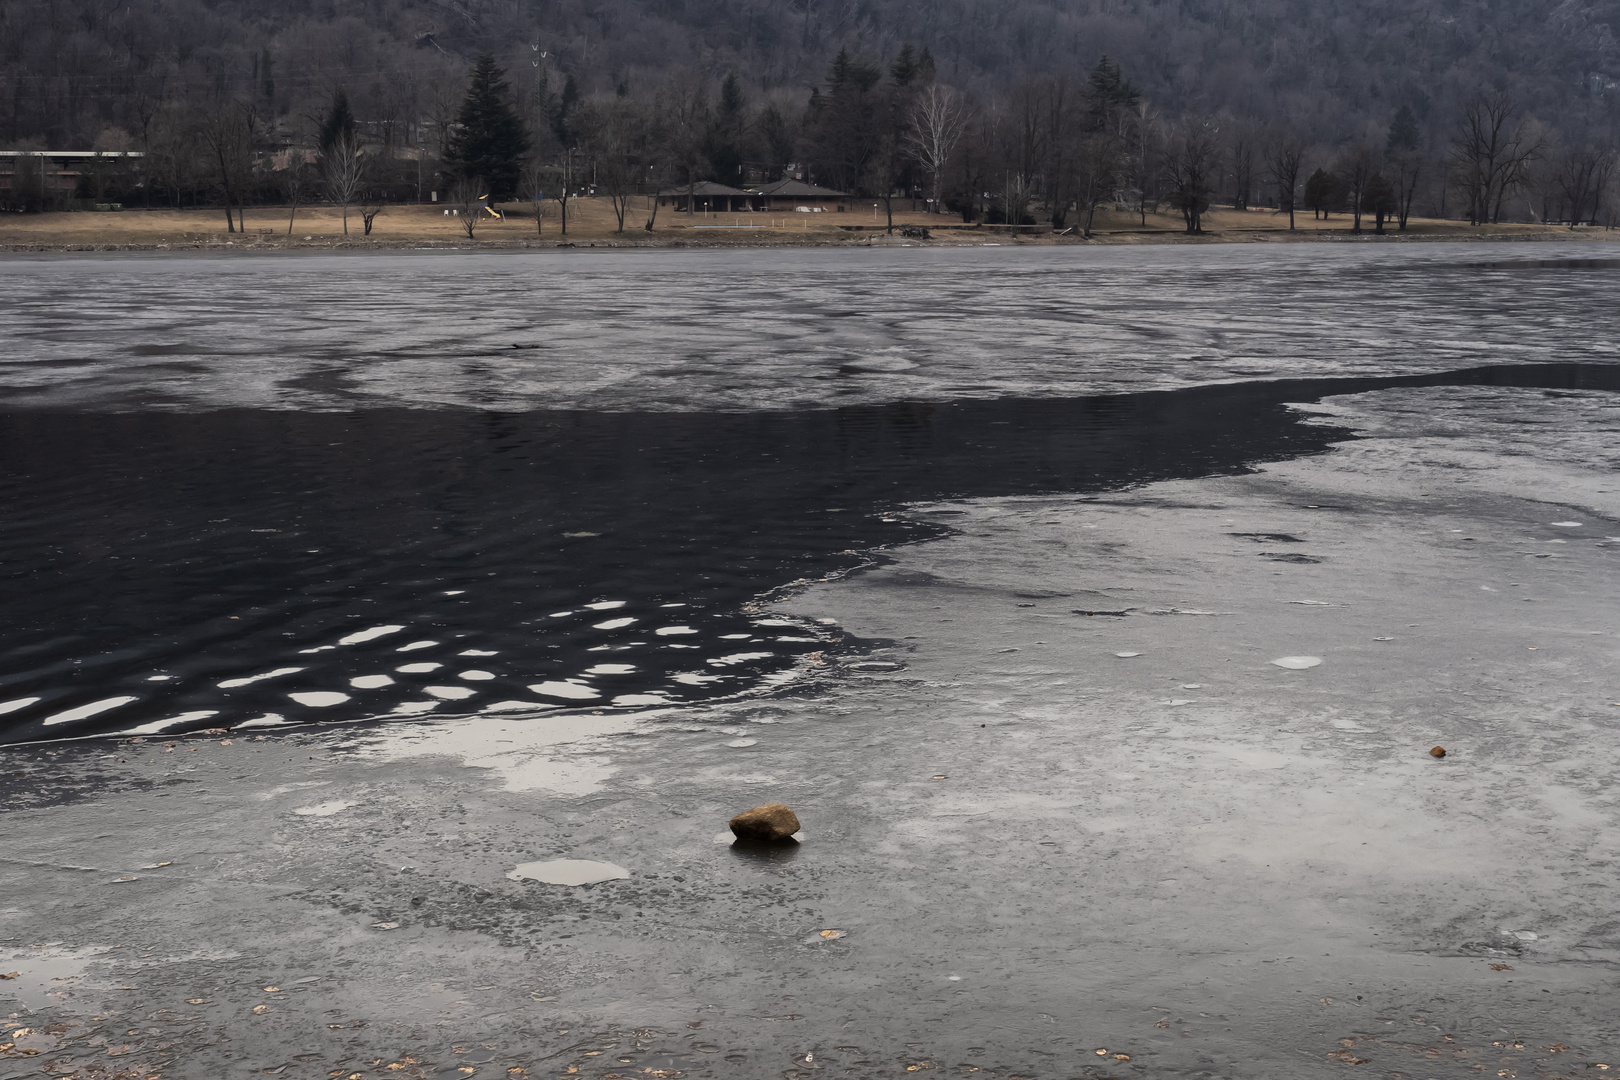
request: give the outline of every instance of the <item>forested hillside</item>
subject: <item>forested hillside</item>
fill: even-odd
[[[704,175],[734,182],[746,162],[763,176],[794,164],[866,193],[892,181],[926,187],[917,162],[881,177],[828,162],[830,132],[811,96],[830,93],[836,56],[884,82],[906,45],[928,65],[920,80],[952,89],[994,141],[1027,145],[985,176],[1011,169],[1047,197],[1053,166],[1028,144],[1059,139],[1010,133],[1040,112],[1084,107],[1077,91],[1103,55],[1114,58],[1135,95],[1139,123],[1156,125],[1160,157],[1176,124],[1193,117],[1213,133],[1224,183],[1260,188],[1265,142],[1286,130],[1324,160],[1359,144],[1385,151],[1396,115],[1408,120],[1406,140],[1435,163],[1449,155],[1468,102],[1493,94],[1510,107],[1507,132],[1535,143],[1544,169],[1555,147],[1609,146],[1620,114],[1620,0],[810,0],[0,0],[0,145],[25,149],[151,149],[223,108],[246,110],[253,152],[309,144],[340,90],[372,155],[390,159],[419,146],[440,162],[457,123],[473,61],[488,53],[505,72],[513,108],[533,128],[532,153],[554,163],[566,143],[586,140],[585,120],[614,101],[635,103],[651,126],[637,134],[643,181]],[[662,142],[663,164],[654,163],[651,139],[690,127],[689,108],[702,112],[705,159]],[[1230,159],[1233,140],[1250,142],[1252,181]],[[1149,187],[1145,130],[1137,132],[1137,187]],[[572,127],[558,116],[578,111]]]
[[[1386,120],[1403,103],[1425,120],[1454,108],[1466,93],[1483,86],[1511,90],[1533,113],[1607,124],[1620,77],[1620,0],[856,0],[58,0],[0,0],[0,138],[88,145],[108,125],[139,133],[157,103],[249,91],[262,94],[276,114],[312,113],[343,85],[363,120],[405,122],[449,92],[478,54],[491,51],[513,71],[528,67],[534,43],[587,93],[625,85],[645,91],[674,69],[694,68],[717,79],[734,70],[756,92],[784,89],[803,97],[841,46],[886,61],[904,41],[931,50],[943,80],[974,92],[1001,89],[1034,75],[1084,72],[1104,53],[1114,57],[1160,109],[1296,120],[1328,139],[1350,137],[1364,118]]]

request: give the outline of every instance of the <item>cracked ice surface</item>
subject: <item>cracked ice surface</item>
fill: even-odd
[[[233,407],[333,410],[388,406],[682,411],[815,408],[899,400],[1078,395],[1262,378],[1431,372],[1488,363],[1613,361],[1620,353],[1620,311],[1609,301],[1617,244],[1237,245],[1210,247],[629,252],[488,254],[426,253],[227,258],[76,258],[0,263],[8,347],[0,372],[12,404],[185,410]]]

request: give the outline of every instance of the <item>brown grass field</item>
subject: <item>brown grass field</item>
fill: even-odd
[[[223,210],[126,210],[119,212],[64,212],[0,217],[0,251],[227,249],[383,249],[408,247],[505,248],[539,247],[808,246],[915,243],[885,236],[882,209],[867,204],[845,213],[732,213],[687,215],[660,207],[653,232],[647,231],[648,199],[633,199],[622,233],[606,197],[571,200],[567,236],[562,235],[557,205],[548,202],[537,233],[532,204],[508,204],[505,220],[481,219],[470,240],[459,217],[446,216],[440,205],[391,205],[376,218],[371,236],[363,236],[360,215],[351,210],[345,236],[341,211],[327,206],[299,208],[290,235],[285,207],[255,207],[247,211],[246,232],[227,233]],[[1402,242],[1417,240],[1583,240],[1620,238],[1620,231],[1513,223],[1478,227],[1451,220],[1412,219],[1407,232],[1375,236],[1367,218],[1362,235],[1353,234],[1347,213],[1316,221],[1309,212],[1296,214],[1296,230],[1287,229],[1287,217],[1268,209],[1215,208],[1206,215],[1204,235],[1188,236],[1177,213],[1149,214],[1145,225],[1137,215],[1104,211],[1098,213],[1092,239],[1054,235],[1044,228],[1016,230],[994,226],[963,227],[958,217],[905,210],[896,205],[895,225],[924,225],[933,231],[928,245],[1040,245],[1329,241]]]

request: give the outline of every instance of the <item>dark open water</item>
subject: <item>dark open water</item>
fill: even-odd
[[[1284,403],[1402,385],[1509,385],[1620,390],[1620,368],[1598,362],[1610,346],[1569,330],[1583,294],[1604,295],[1612,266],[1575,266],[1547,286],[1541,263],[1509,271],[1456,264],[1433,272],[1492,284],[1506,304],[1515,272],[1559,308],[1556,332],[1521,327],[1522,348],[1475,348],[1479,360],[1544,358],[1556,337],[1580,360],[1436,370],[1432,355],[1394,356],[1384,368],[1424,373],[1359,375],[1299,353],[1271,362],[1271,379],[1129,393],[952,397],[920,367],[919,399],[774,407],[746,356],[724,355],[736,374],[695,378],[699,399],[751,384],[752,405],[716,411],[699,400],[680,408],[536,408],[541,373],[487,409],[465,400],[484,359],[361,401],[331,388],[366,375],[362,362],[328,376],[323,399],[291,401],[268,387],[313,384],[301,360],[270,355],[209,360],[225,388],[212,400],[155,399],[145,359],[121,370],[114,355],[154,356],[112,333],[78,343],[79,364],[60,353],[74,322],[38,295],[8,313],[10,356],[0,367],[0,741],[512,710],[542,719],[547,708],[636,708],[760,692],[791,683],[811,655],[841,648],[839,630],[762,615],[749,601],[779,585],[857,566],[864,552],[934,533],[890,515],[908,502],[946,498],[1097,489],[1224,472],[1323,449],[1348,433],[1302,422]],[[161,335],[206,353],[217,337],[195,297],[171,313]],[[1110,380],[1106,347],[1088,361],[1073,347],[1051,365],[1054,388]],[[1266,334],[1256,311],[1248,342],[1225,335],[1220,358],[1183,360],[1188,382],[1207,382],[1208,366],[1257,351]],[[1378,275],[1355,263],[1355,285],[1376,309]],[[1286,291],[1288,265],[1263,265],[1256,272]],[[896,285],[895,304],[927,308],[927,296]],[[1006,341],[1007,362],[1030,367],[1027,344]],[[1185,302],[1207,322],[1218,295]],[[654,312],[642,318],[644,336],[662,333]],[[1286,378],[1312,368],[1335,372],[1328,378]],[[1331,336],[1313,327],[1312,350]],[[994,352],[982,337],[963,348]],[[155,272],[133,263],[132,281]],[[1255,292],[1249,280],[1228,301]]]

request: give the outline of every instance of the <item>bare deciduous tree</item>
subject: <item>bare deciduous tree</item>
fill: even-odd
[[[910,155],[929,175],[931,187],[931,210],[936,213],[941,212],[943,177],[956,149],[967,129],[970,111],[962,93],[949,86],[933,83],[921,89],[912,105],[909,127],[905,136],[905,146]]]
[[[1209,121],[1197,118],[1184,119],[1168,143],[1164,156],[1164,171],[1171,188],[1171,201],[1183,215],[1187,234],[1202,234],[1202,216],[1208,208],[1219,162],[1218,129]]]
[[[480,215],[483,209],[481,182],[476,178],[465,178],[456,181],[451,192],[451,199],[461,224],[469,240],[474,239],[476,229],[480,223]]]
[[[1147,101],[1143,99],[1130,111],[1128,132],[1131,143],[1130,153],[1131,181],[1136,190],[1137,208],[1142,225],[1146,226],[1148,209],[1150,202],[1156,213],[1160,197],[1157,182],[1157,165],[1162,156],[1160,145],[1163,134],[1162,126],[1155,111]]]
[[[1337,175],[1344,186],[1353,218],[1352,232],[1359,234],[1362,230],[1361,220],[1370,183],[1379,170],[1376,152],[1369,146],[1362,144],[1350,148],[1341,158],[1337,167]]]
[[[1506,93],[1478,96],[1465,104],[1459,130],[1452,140],[1453,180],[1468,200],[1470,224],[1499,221],[1503,201],[1508,193],[1524,181],[1528,168],[1543,148],[1540,130],[1521,118],[1516,120],[1517,106]]]
[[[1565,201],[1571,230],[1583,222],[1596,223],[1601,192],[1613,167],[1614,155],[1610,149],[1589,144],[1578,149],[1568,149],[1558,154],[1554,161],[1553,183]],[[1590,203],[1590,213],[1585,212]]]
[[[1304,158],[1305,146],[1303,140],[1289,130],[1275,132],[1267,143],[1265,154],[1267,171],[1277,191],[1277,205],[1279,213],[1286,211],[1289,218],[1289,230],[1294,230],[1299,180]]]
[[[706,147],[710,112],[704,87],[694,77],[672,79],[659,96],[656,119],[662,148],[673,171],[687,189],[686,214],[691,217],[695,212],[695,188],[707,164]]]
[[[251,173],[255,117],[251,107],[235,102],[226,102],[205,114],[198,125],[198,131],[223,196],[228,233],[238,231],[232,215],[233,200],[240,210]]]
[[[526,166],[523,176],[523,183],[532,202],[538,236],[543,235],[544,197],[543,189],[547,173],[546,167],[537,161],[532,161]]]
[[[1399,231],[1406,231],[1423,169],[1423,159],[1416,150],[1401,150],[1390,155],[1388,173],[1393,192],[1395,214]]]
[[[283,196],[290,205],[288,232],[289,237],[293,230],[297,209],[311,195],[311,178],[305,149],[298,147],[294,147],[286,151],[287,157],[286,166],[279,172],[278,179]]]
[[[623,98],[617,98],[604,106],[590,110],[588,121],[590,133],[586,145],[595,173],[598,188],[608,194],[616,219],[618,232],[623,233],[629,201],[635,190],[638,173],[635,162],[635,149],[639,140],[639,118],[632,104]]]
[[[371,234],[376,217],[384,211],[384,205],[373,192],[368,192],[366,197],[361,203],[359,209],[363,223],[363,235],[367,236]]]
[[[323,180],[329,200],[342,208],[343,234],[348,235],[347,216],[349,208],[359,195],[364,179],[365,165],[358,140],[345,136],[336,141],[322,159]]]
[[[1034,187],[1029,177],[1019,172],[1012,172],[1005,175],[1000,197],[1001,208],[1005,223],[1015,226],[1022,224],[1034,195]]]
[[[1080,138],[1075,152],[1073,172],[1074,198],[1080,230],[1085,238],[1091,238],[1096,208],[1114,195],[1124,164],[1123,145],[1114,131],[1106,129],[1089,133]]]

